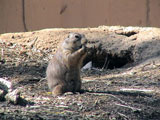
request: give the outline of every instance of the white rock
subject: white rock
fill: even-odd
[[[19,89],[17,89],[13,90],[13,91],[8,93],[8,95],[7,93],[5,97],[6,99],[6,100],[14,104],[17,104],[20,97],[20,93]]]
[[[12,84],[11,82],[6,80],[7,79],[0,78],[0,85],[6,86],[9,90],[10,88],[11,90]]]
[[[91,70],[92,66],[92,61],[88,62],[85,66],[82,66],[84,67],[80,70],[84,71],[85,70]]]

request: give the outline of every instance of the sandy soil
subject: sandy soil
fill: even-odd
[[[138,28],[130,27],[126,28],[122,27],[108,27],[102,26],[98,28],[70,29],[47,29],[39,31],[20,33],[9,33],[0,35],[0,78],[4,78],[7,79],[13,83],[13,89],[21,87],[21,97],[28,101],[26,105],[14,105],[5,101],[0,101],[0,119],[35,119],[41,120],[46,119],[48,120],[59,119],[63,120],[68,119],[73,119],[77,120],[82,119],[93,119],[126,120],[160,120],[160,110],[160,59],[159,55],[160,51],[160,33],[158,28]],[[95,45],[96,49],[101,45],[104,50],[107,50],[102,54],[100,56],[98,52],[94,53],[93,61],[94,65],[101,64],[97,62],[103,60],[102,63],[105,63],[105,59],[100,59],[104,53],[111,55],[115,54],[120,56],[125,55],[121,51],[131,50],[131,56],[132,60],[127,61],[124,66],[119,67],[113,64],[121,64],[119,63],[112,62],[113,56],[110,60],[112,64],[108,64],[104,69],[98,65],[90,70],[82,71],[82,75],[83,83],[82,88],[86,91],[82,94],[76,93],[78,94],[67,93],[64,95],[59,97],[55,97],[50,94],[45,77],[45,71],[47,66],[48,60],[52,58],[60,42],[66,37],[69,32],[75,32],[84,33],[89,40],[89,46]],[[107,69],[111,66],[112,69]],[[118,61],[119,57],[115,59]],[[131,47],[135,48],[130,50]]]

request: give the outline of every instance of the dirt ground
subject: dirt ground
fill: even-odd
[[[122,27],[107,27],[103,26],[98,28],[70,29],[48,29],[37,31],[22,33],[9,33],[0,35],[0,78],[5,78],[13,83],[13,89],[20,88],[21,90],[21,97],[27,101],[26,104],[14,105],[5,101],[0,101],[0,119],[3,120],[22,120],[20,119],[29,120],[66,120],[70,119],[77,120],[89,120],[87,119],[104,120],[160,120],[160,58],[160,30],[155,28],[137,28],[130,27],[126,28]],[[53,56],[58,46],[58,43],[62,41],[66,37],[69,32],[75,32],[84,33],[89,40],[89,46],[95,45],[96,49],[100,47],[105,49],[100,51],[100,53],[94,53],[92,57],[94,67],[91,69],[82,71],[82,88],[85,92],[81,94],[77,93],[76,94],[68,93],[62,96],[56,97],[52,96],[48,89],[47,82],[45,78],[45,73],[48,62]],[[106,54],[110,56],[107,61],[107,65],[103,68],[103,64],[105,64],[106,59],[100,58]],[[130,52],[129,57],[124,57],[128,55],[121,51]],[[89,62],[92,59],[88,59]],[[121,61],[126,61],[125,63]]]

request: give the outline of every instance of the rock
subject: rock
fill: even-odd
[[[83,67],[81,70],[83,71],[87,70],[91,70],[92,66],[92,61],[89,62],[84,66]]]
[[[20,91],[17,89],[13,90],[13,91],[8,93],[5,97],[7,101],[14,104],[18,104],[18,103],[20,99]]]
[[[0,101],[1,101],[5,100],[5,96],[11,88],[12,84],[12,83],[2,78],[0,78]]]
[[[11,89],[12,85],[12,83],[11,82],[6,80],[7,79],[0,78],[0,89],[2,89],[6,91],[8,91],[8,89]]]

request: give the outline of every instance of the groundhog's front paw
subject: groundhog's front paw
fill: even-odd
[[[94,53],[95,52],[95,48],[93,47],[87,47],[87,54],[90,55]]]
[[[82,47],[82,50],[85,52],[87,52],[87,48],[84,44]]]

